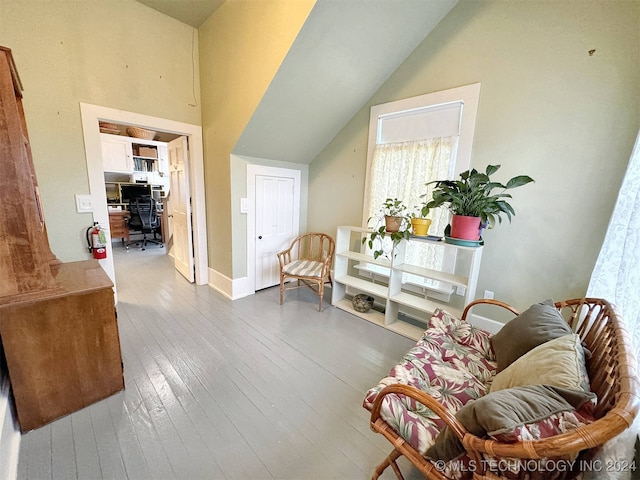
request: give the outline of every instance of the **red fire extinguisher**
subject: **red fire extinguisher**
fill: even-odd
[[[94,222],[94,225],[88,228],[86,232],[86,236],[89,250],[93,255],[94,259],[103,259],[107,257],[106,242],[106,238],[104,232],[100,230],[99,222]]]

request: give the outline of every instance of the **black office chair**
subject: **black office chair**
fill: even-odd
[[[143,236],[142,240],[132,241],[127,244],[126,248],[128,249],[129,245],[134,244],[138,245],[141,244],[141,250],[145,250],[147,243],[151,242],[159,245],[163,247],[162,241],[156,240],[156,236],[161,225],[160,219],[157,213],[157,205],[155,200],[149,196],[136,197],[131,199],[129,205],[130,218],[128,224],[130,230],[139,231]],[[153,238],[147,238],[147,234],[153,234]]]

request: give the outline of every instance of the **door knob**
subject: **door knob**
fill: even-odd
[[[262,235],[260,235],[259,234],[258,239],[262,239]]]

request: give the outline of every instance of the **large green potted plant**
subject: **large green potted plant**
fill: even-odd
[[[392,251],[400,241],[404,239],[409,239],[411,234],[410,225],[410,218],[406,205],[400,200],[396,198],[387,198],[381,208],[381,216],[384,216],[384,224],[374,227],[370,234],[362,239],[362,244],[367,243],[369,247],[373,252],[374,260],[383,255],[389,257],[388,253],[385,249],[385,245],[384,238],[390,238]],[[378,217],[369,217],[368,222],[373,219]]]
[[[524,175],[513,177],[504,184],[495,181],[490,178],[500,167],[500,165],[488,165],[484,173],[480,173],[475,169],[463,171],[460,175],[460,180],[435,180],[426,185],[435,184],[431,200],[427,203],[428,208],[446,206],[453,215],[451,223],[450,237],[467,240],[479,240],[481,227],[493,228],[497,220],[501,224],[503,214],[510,220],[516,213],[507,200],[513,197],[507,191],[527,184],[534,181],[531,177]]]

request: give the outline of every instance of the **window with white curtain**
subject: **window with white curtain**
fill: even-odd
[[[594,267],[586,295],[590,297],[598,297],[603,298],[615,304],[628,331],[635,351],[640,353],[640,133],[639,131],[608,227],[602,247]],[[634,446],[640,433],[640,416],[630,428],[605,444],[598,452],[595,459],[603,465],[631,465],[634,459]],[[612,471],[605,475],[601,472],[587,472],[585,479],[625,480],[630,478],[629,471]],[[638,371],[640,371],[640,358],[636,358]]]
[[[375,228],[376,217],[380,215],[380,208],[386,198],[400,198],[411,211],[422,202],[420,196],[427,192],[426,183],[433,180],[456,177],[461,172],[469,168],[471,151],[480,89],[480,83],[374,106],[371,110],[365,195],[363,213],[363,225]],[[442,249],[423,243],[414,242],[407,250],[405,258],[408,263],[446,270],[453,264],[453,260],[442,256]],[[449,220],[448,209],[439,209],[430,212],[429,216],[432,220],[430,234],[442,235]]]
[[[421,204],[421,197],[426,191],[425,183],[431,179],[447,178],[451,176],[452,167],[455,162],[457,146],[459,136],[442,137],[394,143],[376,144],[371,167],[370,200],[369,209],[367,218],[376,218],[379,214],[381,205],[387,197],[402,199],[410,211]],[[420,243],[413,243],[408,246],[405,255],[407,263],[441,269],[443,265],[443,249]],[[439,209],[427,215],[432,221],[431,232],[442,232],[449,221],[449,215],[446,209]]]

